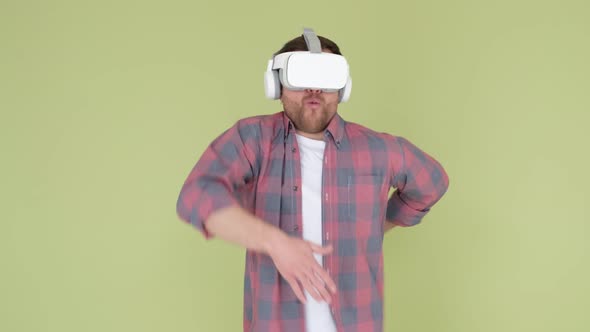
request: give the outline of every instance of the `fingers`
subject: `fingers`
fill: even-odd
[[[336,286],[334,282],[330,276],[318,263],[314,264],[313,272],[317,275],[312,279],[318,279],[323,282],[322,289],[328,288],[331,292],[335,294],[337,290]],[[331,244],[324,247],[318,245],[311,242],[308,242],[313,252],[324,255],[329,254],[333,251],[333,247]]]
[[[336,294],[336,289],[335,284],[329,275],[319,264],[315,264],[314,266],[307,270],[309,272],[300,274],[297,278],[305,290],[317,301],[324,301],[331,304],[332,298],[332,294]]]
[[[291,287],[295,295],[302,303],[306,303],[306,296],[305,291],[313,298],[317,301],[324,301],[328,303],[332,303],[332,294],[336,294],[336,285],[330,276],[315,259],[313,253],[324,255],[332,253],[333,249],[332,244],[324,247],[308,241],[296,240],[290,243],[296,250],[286,251],[279,251],[280,255],[276,255],[273,259],[279,271]]]
[[[302,289],[299,284],[300,281],[302,287],[317,301],[326,301],[327,303],[331,303],[331,297],[323,285],[320,285],[320,283],[316,277],[313,285],[310,278],[301,277],[298,282],[294,279],[287,280],[292,289],[297,297],[302,303],[306,303],[306,298],[304,293]]]
[[[330,299],[331,300],[325,289],[322,291],[323,286],[319,285],[316,278],[311,278],[307,276],[303,276],[299,279],[303,287],[309,294],[312,297],[317,301],[325,301],[329,303]],[[324,292],[325,294],[327,298],[324,297]]]
[[[298,283],[297,280],[290,278],[285,280],[289,283],[289,284],[297,297],[302,303],[306,303],[306,299],[305,296]]]
[[[323,255],[325,255],[329,254],[333,251],[333,247],[331,244],[324,247],[318,245],[310,242],[309,244],[313,252],[316,253]]]
[[[337,288],[334,282],[329,274],[318,264],[314,269],[314,273],[318,276],[316,278],[321,281],[322,281],[324,290],[325,288],[329,289],[334,295],[337,291]]]
[[[326,283],[321,279],[319,275],[314,273],[314,277],[310,280],[312,285],[318,293],[318,294],[325,302],[330,303],[331,303],[332,297],[329,290],[328,291]]]

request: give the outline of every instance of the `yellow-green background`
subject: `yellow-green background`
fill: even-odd
[[[351,101],[338,108],[343,117],[377,130],[405,136],[437,158],[446,167],[452,183],[447,194],[418,227],[392,230],[385,238],[385,331],[411,332],[590,331],[589,147],[590,101],[590,5],[586,0],[550,1],[256,1],[0,1],[0,203],[0,331],[240,331],[242,326],[243,249],[215,240],[207,243],[195,229],[178,220],[174,207],[182,182],[208,143],[239,118],[280,111],[280,103],[264,99],[262,79],[268,57],[307,26],[337,42],[350,63],[354,86]]]

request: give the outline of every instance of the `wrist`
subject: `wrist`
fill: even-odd
[[[280,243],[284,243],[286,239],[286,234],[279,229],[271,226],[272,227],[267,227],[266,231],[262,233],[262,253],[266,254],[270,256],[271,254]]]

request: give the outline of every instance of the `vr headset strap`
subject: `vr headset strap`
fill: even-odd
[[[309,28],[304,28],[304,32],[303,35],[310,53],[320,53],[322,52],[321,48],[321,44],[319,39],[313,30]]]

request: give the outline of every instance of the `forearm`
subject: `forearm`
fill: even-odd
[[[400,149],[399,154],[403,157],[394,159],[400,163],[397,165],[393,164],[392,169],[393,178],[390,185],[396,189],[388,200],[386,215],[386,220],[392,221],[397,225],[402,227],[413,226],[421,222],[422,218],[428,213],[433,205],[438,202],[447,190],[449,182],[447,174],[439,162],[427,154],[405,139],[398,138]]]
[[[232,206],[220,209],[211,214],[205,223],[207,229],[210,233],[223,240],[257,252],[268,253],[277,241],[284,239],[287,235],[278,228],[263,221],[239,206],[233,205]]]

